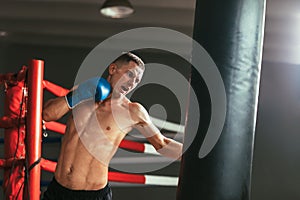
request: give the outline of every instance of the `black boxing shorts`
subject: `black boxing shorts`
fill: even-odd
[[[103,188],[99,190],[73,190],[66,188],[58,183],[54,177],[53,179],[49,185],[43,196],[43,200],[112,200],[112,193],[111,189],[109,185],[107,185]]]

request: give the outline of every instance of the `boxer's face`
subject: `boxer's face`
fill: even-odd
[[[128,63],[126,63],[121,66],[116,66],[118,65],[114,64],[111,65],[109,70],[111,77],[110,83],[113,89],[113,92],[119,94],[125,95],[132,91],[140,82],[142,78],[144,70],[138,66],[135,62],[131,61]]]

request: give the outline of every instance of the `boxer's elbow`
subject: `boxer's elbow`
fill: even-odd
[[[156,134],[148,139],[153,146],[156,150],[157,152],[160,149],[164,148],[168,143],[167,138],[166,139],[163,135],[159,134]]]
[[[62,98],[60,97],[56,99],[54,99],[48,100],[45,104],[43,108],[42,115],[43,120],[46,121],[55,121],[62,117],[62,116],[68,112],[68,107],[63,104],[66,104]]]
[[[53,114],[50,109],[44,108],[42,114],[42,118],[43,120],[49,122],[47,121],[51,121],[55,120],[55,116],[54,118]]]

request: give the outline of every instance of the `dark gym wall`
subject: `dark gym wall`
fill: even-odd
[[[3,67],[5,72],[10,72],[18,70],[22,65],[27,65],[31,59],[40,59],[45,60],[45,79],[53,79],[57,80],[57,84],[61,84],[65,87],[71,87],[74,81],[75,76],[78,68],[79,68],[81,63],[90,50],[89,49],[75,48],[62,47],[48,46],[22,45],[12,44],[5,47],[3,60],[1,59],[2,63],[1,68]]]
[[[258,111],[258,116],[255,141],[252,183],[252,200],[300,200],[300,195],[299,189],[300,187],[300,144],[299,146],[300,136],[300,65],[284,63],[264,62],[263,65],[260,92]]]

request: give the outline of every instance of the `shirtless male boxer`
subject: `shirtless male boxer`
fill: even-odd
[[[43,113],[43,120],[48,121],[54,121],[60,118],[72,109],[72,111],[67,122],[67,128],[62,143],[59,157],[53,179],[44,195],[44,200],[112,200],[112,193],[108,183],[108,166],[120,143],[129,131],[135,128],[141,132],[160,154],[164,156],[176,159],[180,158],[182,151],[182,144],[164,136],[160,132],[153,124],[150,119],[149,115],[144,107],[138,103],[130,101],[125,95],[134,89],[141,80],[145,68],[142,60],[132,53],[128,52],[123,54],[108,66],[108,75],[107,79],[99,78],[90,79],[82,83],[65,97],[60,97],[47,101],[44,106]],[[95,116],[96,122],[92,120]]]

